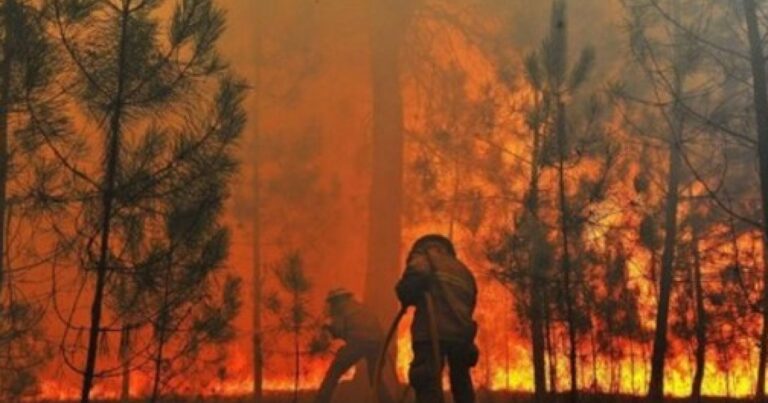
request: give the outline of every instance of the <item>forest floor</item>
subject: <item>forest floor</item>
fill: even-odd
[[[526,403],[533,402],[531,394],[479,391],[477,397],[477,403]],[[640,397],[623,395],[604,395],[582,394],[579,399],[579,403],[648,403],[646,399]],[[160,401],[168,403],[251,403],[252,399],[248,397],[209,397],[205,398],[186,398],[164,399]],[[266,393],[265,403],[293,403],[293,393],[287,392]],[[369,400],[355,397],[341,390],[336,394],[333,403],[365,403]],[[703,398],[699,403],[742,403],[751,402],[754,400],[742,399],[716,398]],[[314,392],[299,392],[298,403],[312,403],[314,398]],[[694,403],[691,399],[682,398],[680,399],[666,399],[664,403]],[[553,403],[568,403],[568,395],[560,395],[549,401]],[[411,392],[402,403],[410,403],[414,402],[413,396]],[[93,403],[111,403],[115,401],[97,401]],[[452,403],[451,397],[446,396],[446,403]],[[146,400],[136,400],[135,402],[143,402]]]
[[[533,399],[531,395],[527,394],[512,393],[479,393],[477,397],[477,403],[532,403]],[[649,403],[646,399],[639,397],[623,395],[581,395],[579,399],[579,403]],[[700,402],[689,399],[666,399],[664,403],[744,403],[751,402],[754,400],[742,399],[714,398],[703,398]],[[230,403],[252,403],[248,398],[235,399],[231,398],[218,400],[210,398],[206,400],[196,400],[184,401],[184,403],[191,402],[202,402],[209,403],[213,402]],[[265,403],[293,403],[293,398],[292,394],[270,396]],[[334,403],[365,403],[365,401],[350,398],[348,395],[341,399],[334,399]],[[315,395],[309,394],[305,394],[299,397],[299,403],[311,403]],[[569,401],[567,396],[562,395],[557,398],[550,401],[552,403],[565,403]],[[413,403],[414,401],[412,394],[402,403]],[[452,399],[446,396],[446,403],[452,403]]]

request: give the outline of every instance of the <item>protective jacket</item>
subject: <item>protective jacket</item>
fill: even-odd
[[[343,340],[348,343],[353,342],[371,342],[380,343],[384,337],[384,333],[374,313],[358,301],[350,299],[341,304],[338,311],[332,313],[330,323],[327,328],[333,337]]]
[[[477,296],[477,286],[473,275],[461,261],[437,249],[434,248],[412,254],[409,258],[405,272],[396,287],[398,298],[403,305],[414,305],[416,309],[411,329],[413,342],[426,342],[431,340],[429,329],[429,314],[424,296],[426,291],[432,296],[439,338],[440,342],[450,342],[471,343],[474,339],[477,327],[473,317]]]
[[[378,354],[382,347],[384,333],[374,313],[356,300],[349,298],[334,308],[330,315],[331,319],[327,329],[333,337],[345,341],[345,345],[339,349],[327,371],[316,396],[315,403],[329,403],[341,376],[350,368],[362,360],[366,360],[369,380],[372,385]],[[383,403],[393,403],[390,391],[386,388],[380,388],[379,393],[379,401]]]

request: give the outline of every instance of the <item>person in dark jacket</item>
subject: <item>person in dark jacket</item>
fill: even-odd
[[[374,313],[356,300],[351,292],[340,288],[330,292],[326,299],[330,321],[324,328],[333,338],[342,340],[346,343],[337,352],[333,361],[327,371],[319,389],[315,403],[326,403],[330,402],[335,388],[342,375],[353,366],[365,359],[370,383],[373,384],[376,364],[383,343],[384,333]],[[381,387],[379,391],[379,402],[384,403],[394,402],[387,387]]]
[[[450,240],[440,235],[428,235],[416,240],[408,256],[406,269],[396,288],[398,298],[404,306],[415,306],[415,316],[411,327],[413,356],[409,371],[409,382],[416,392],[417,402],[422,403],[442,402],[441,376],[444,362],[448,363],[451,392],[455,403],[474,403],[475,397],[470,371],[477,363],[479,353],[474,341],[478,329],[473,317],[476,304],[477,286],[473,275],[462,262],[457,259],[454,247]]]

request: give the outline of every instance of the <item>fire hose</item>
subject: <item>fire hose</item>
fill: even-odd
[[[380,403],[379,392],[381,386],[382,374],[390,344],[392,343],[395,334],[400,323],[407,312],[409,306],[402,306],[391,323],[379,355],[377,359],[372,386],[374,402],[376,403]]]
[[[376,363],[372,388],[374,403],[381,403],[379,392],[381,386],[383,369],[386,362],[387,352],[393,340],[400,323],[407,312],[409,306],[402,306],[391,323]],[[428,292],[425,292],[425,299],[429,320],[429,330],[433,356],[435,367],[435,380],[439,394],[439,402],[443,403],[444,399],[442,391],[442,359],[440,351],[438,330],[432,295]],[[401,403],[407,395],[407,387],[400,400]]]

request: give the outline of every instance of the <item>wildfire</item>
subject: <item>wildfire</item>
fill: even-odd
[[[488,265],[475,234],[458,233],[455,237],[470,268],[474,270],[481,286],[476,317],[479,325],[480,362],[472,373],[476,387],[496,391],[515,391],[530,392],[534,390],[530,342],[520,318],[515,317],[515,304],[517,296],[488,276]],[[620,339],[617,343],[623,354],[614,357],[596,350],[595,341],[586,336],[579,343],[579,390],[640,395],[646,394],[650,372],[651,341],[642,342]],[[500,87],[499,67],[455,28],[432,21],[424,21],[422,28],[443,34],[445,44],[429,44],[438,65],[456,64],[467,79],[458,85],[467,93],[469,107],[478,105],[491,83]],[[757,351],[745,336],[735,345],[708,346],[702,394],[713,396],[747,397],[754,393]],[[535,92],[520,81],[495,95],[506,102],[490,107],[493,116],[508,116],[504,128],[494,127],[486,137],[469,133],[460,133],[471,138],[471,150],[487,156],[500,147],[505,151],[499,158],[509,166],[530,145],[517,134],[526,132],[525,119],[518,109],[521,104],[531,103]],[[253,387],[247,338],[247,325],[239,323],[242,337],[233,343],[224,373],[204,382],[197,378],[185,381],[178,388],[179,392],[207,396],[240,396],[250,394]],[[640,246],[637,238],[622,242],[621,246],[631,252],[626,263],[629,291],[637,296],[642,330],[653,329],[656,305],[656,279],[650,274],[654,256]],[[665,391],[671,396],[684,397],[690,394],[694,369],[692,348],[688,340],[671,342],[665,375]],[[711,274],[733,262],[734,248],[752,252],[750,258],[759,261],[761,252],[755,248],[756,233],[741,234],[732,244],[719,239],[729,228],[712,228],[712,237],[703,239],[699,248],[718,258],[707,261],[702,270]],[[614,200],[596,205],[598,222],[585,238],[599,249],[607,249],[608,228],[623,225],[634,228],[639,227],[642,218],[635,212],[623,211],[624,206]],[[429,129],[431,112],[427,105],[433,95],[412,81],[406,80],[403,89],[407,130],[421,135]],[[554,329],[553,357],[547,357],[547,365],[553,369],[548,375],[548,383],[560,391],[569,388],[568,364],[564,356],[565,344],[561,329]],[[294,389],[293,363],[281,357],[268,357],[264,388],[269,391],[290,391]],[[418,233],[451,231],[458,216],[465,214],[455,201],[447,213],[408,225],[403,238],[410,241]],[[410,316],[406,316],[398,331],[395,369],[400,382],[406,383],[411,358]],[[71,380],[49,376],[40,382],[38,397],[47,400],[78,399],[80,391]],[[329,363],[329,358],[310,359],[302,363],[299,390],[311,390],[317,388]],[[111,379],[98,384],[93,391],[93,396],[101,398],[117,398],[120,394],[119,380]],[[131,376],[130,392],[132,396],[146,396],[152,381],[145,375],[136,373]],[[462,177],[463,184],[485,194],[492,194],[496,186],[485,179]],[[248,267],[249,244],[235,244],[232,260],[240,267]],[[630,182],[626,180],[616,186],[617,199],[631,199],[635,193]],[[519,179],[509,184],[508,193],[521,194],[527,172],[522,168]],[[364,253],[357,250],[342,257],[345,263],[357,263]],[[418,152],[413,135],[406,149],[407,158],[414,159]],[[714,295],[721,291],[723,286],[714,280],[704,286]],[[580,169],[595,175],[599,167],[587,160]],[[458,184],[459,176],[468,174],[458,168],[447,175]],[[635,165],[627,169],[627,176],[632,177],[642,169]],[[460,121],[451,129],[464,130],[471,122]],[[734,333],[726,324],[712,323],[721,331]],[[512,213],[503,211],[504,226],[513,220]],[[500,223],[479,224],[478,232]],[[746,325],[744,332],[754,331],[757,321]],[[324,268],[336,264],[323,261],[320,265]],[[543,181],[553,182],[553,178],[543,175]],[[349,372],[343,379],[351,379],[355,372]],[[707,302],[707,309],[714,308],[715,302]],[[335,162],[337,155],[324,157]],[[271,118],[279,121],[289,114]],[[345,62],[341,68],[349,70],[350,66]],[[618,133],[620,139],[628,134]],[[681,212],[690,207],[682,205]],[[439,190],[451,191],[448,186]],[[355,111],[362,116],[366,111]]]

